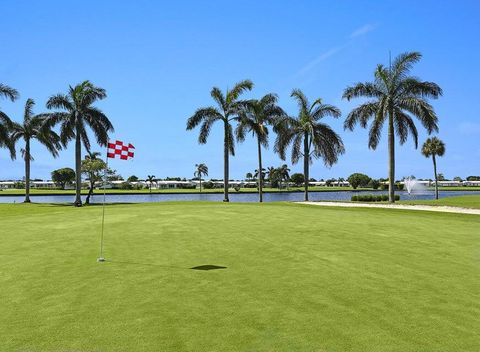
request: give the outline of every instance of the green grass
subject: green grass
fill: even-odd
[[[471,208],[480,209],[480,195],[465,195],[467,196],[449,197],[441,198],[437,200],[404,200],[399,203],[408,204],[434,205],[437,206],[450,206],[467,208]]]
[[[480,216],[378,209],[327,208],[284,203],[262,204],[183,203],[179,202],[108,206],[106,210],[105,252],[108,262],[97,263],[101,206],[77,208],[61,205],[0,205],[1,232],[0,251],[0,337],[1,351],[121,351],[273,351],[464,352],[480,350]],[[219,265],[227,269],[204,271],[188,269],[200,265]]]

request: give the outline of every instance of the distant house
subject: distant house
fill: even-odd
[[[14,181],[0,181],[0,189],[13,189],[16,182]]]

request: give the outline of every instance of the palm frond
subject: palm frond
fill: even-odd
[[[214,107],[209,107],[205,108],[201,108],[196,111],[193,116],[190,117],[187,121],[187,125],[186,130],[190,130],[194,128],[199,125],[202,121],[209,119],[216,120],[223,119],[223,117],[218,110]]]
[[[240,96],[240,95],[246,91],[250,91],[253,87],[253,82],[250,80],[244,80],[235,84],[235,85],[231,90],[227,91],[226,98],[226,104],[229,105],[235,102]]]
[[[3,97],[12,101],[12,102],[19,98],[19,94],[17,90],[6,85],[0,83],[0,97]]]

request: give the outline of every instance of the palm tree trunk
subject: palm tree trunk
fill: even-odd
[[[78,127],[76,131],[75,154],[75,162],[76,182],[76,186],[75,184],[76,192],[76,196],[74,204],[75,206],[80,207],[82,206],[81,193],[81,140],[80,135]]]
[[[437,172],[436,161],[435,154],[432,154],[433,164],[434,168],[435,186],[435,199],[439,200],[438,189],[438,181]]]
[[[263,177],[262,168],[262,159],[261,148],[260,137],[257,137],[258,151],[258,166],[259,174],[258,172],[259,192],[259,202],[263,202]]]
[[[90,180],[89,191],[85,201],[85,204],[90,204],[90,199],[93,194],[94,186],[95,182],[91,180],[95,178],[91,176],[93,175],[90,175]]]
[[[201,174],[200,172],[199,177],[200,185],[199,183],[200,188],[200,192],[202,192],[202,181]]]
[[[389,115],[388,137],[389,159],[389,203],[395,203],[395,192],[394,188],[395,176],[395,146],[394,133],[393,116],[393,112],[394,111],[390,110]]]
[[[25,198],[24,202],[26,203],[30,203],[30,157],[30,139],[26,139],[25,150]]]
[[[223,202],[229,202],[229,196],[228,192],[229,186],[229,132],[229,128],[228,122],[225,122],[224,141],[224,198]]]
[[[304,200],[308,202],[308,196],[309,176],[309,156],[308,139],[308,135],[306,132],[304,139],[304,176],[305,180],[304,183],[305,189]]]

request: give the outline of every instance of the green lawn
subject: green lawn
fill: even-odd
[[[438,200],[408,200],[402,201],[399,203],[408,204],[417,204],[428,205],[447,206],[451,206],[469,208],[473,208],[480,209],[480,195],[465,195],[467,196],[449,197],[441,198]]]
[[[1,232],[0,253],[0,351],[113,351],[289,351],[427,352],[480,351],[480,216],[380,209],[332,208],[282,203],[259,204],[187,203],[189,202],[108,206],[106,210],[105,248],[108,263],[97,263],[101,206],[77,208],[63,205],[0,205]],[[217,265],[227,268],[207,271],[189,269],[201,265]]]

